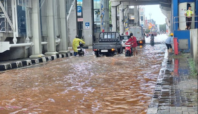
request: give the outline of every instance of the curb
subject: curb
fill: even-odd
[[[165,75],[169,74],[171,72],[169,71],[174,69],[168,69],[167,66],[167,65],[171,65],[172,63],[171,64],[167,63],[166,64],[167,58],[164,57],[163,61],[162,62],[161,67],[157,80],[156,85],[155,83],[155,88],[154,88],[152,96],[151,101],[148,108],[147,114],[160,114],[158,113],[159,105],[160,101],[159,100],[160,95],[161,97],[162,92],[169,92],[170,88],[171,89],[170,85],[167,84],[162,82],[162,76]],[[162,113],[164,114],[168,114],[170,112],[164,112],[166,113]],[[166,54],[165,55],[166,57]]]
[[[32,59],[22,60],[11,62],[0,64],[0,71],[4,71],[14,69],[21,68],[25,66],[29,66],[42,63],[55,60],[60,58],[64,58],[69,57],[74,55],[70,52],[66,53],[60,53],[55,55],[42,57],[40,58],[36,58]]]

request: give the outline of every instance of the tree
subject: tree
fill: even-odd
[[[151,31],[148,29],[146,29],[145,33],[149,33]]]
[[[162,31],[165,32],[166,30],[166,24],[162,24],[161,23],[160,28],[161,33]]]

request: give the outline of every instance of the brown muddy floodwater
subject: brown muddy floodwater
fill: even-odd
[[[0,114],[146,114],[147,109],[153,93],[152,92],[154,88],[163,58],[164,54],[164,46],[154,46],[156,47],[145,46],[143,51],[139,50],[139,54],[134,57],[126,58],[122,55],[111,57],[105,57],[95,58],[94,56],[88,55],[84,57],[73,57],[61,59],[49,62],[45,65],[38,67],[23,69],[11,70],[0,74]]]

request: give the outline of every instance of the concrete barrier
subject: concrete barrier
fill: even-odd
[[[197,68],[198,71],[198,29],[191,29],[190,32],[191,47],[191,54],[196,64]]]
[[[40,58],[30,59],[22,60],[12,61],[4,63],[0,63],[0,71],[2,71],[14,69],[20,68],[25,66],[36,65],[34,64],[44,63],[50,61],[55,60],[59,58],[64,58],[72,56],[72,53],[70,52],[66,52],[68,53],[63,53],[51,56],[47,56]]]

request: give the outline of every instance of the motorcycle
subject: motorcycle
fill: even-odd
[[[125,43],[125,56],[128,57],[133,56],[133,54],[132,45],[129,43]]]
[[[83,45],[84,44],[80,43],[78,49],[77,47],[78,53],[79,56],[84,56],[84,52]]]

